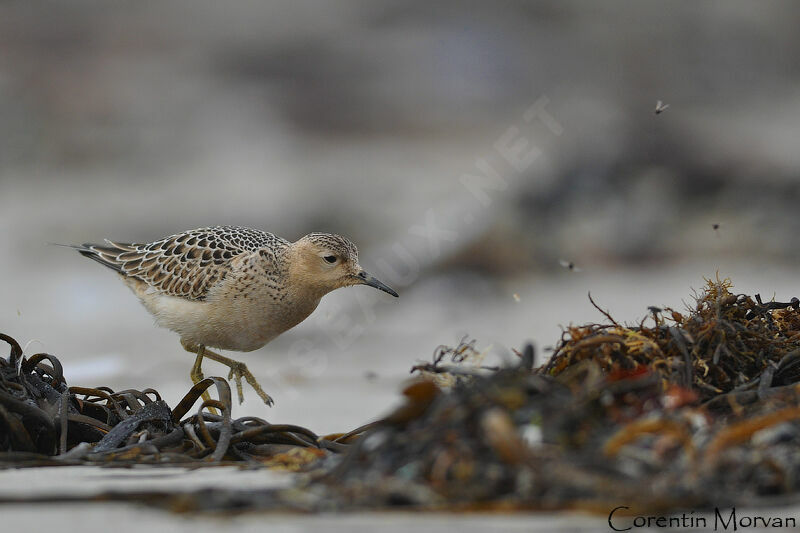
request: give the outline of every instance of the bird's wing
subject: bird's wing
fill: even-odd
[[[88,243],[75,248],[82,254],[126,276],[138,279],[163,293],[192,300],[204,300],[212,286],[225,278],[231,268],[232,260],[241,254],[258,251],[271,255],[273,260],[280,249],[289,243],[270,233],[248,228],[228,226],[201,228],[170,236],[148,244],[118,243],[106,240],[106,245]]]

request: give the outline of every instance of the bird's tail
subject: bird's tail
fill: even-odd
[[[136,251],[133,245],[124,243],[116,243],[105,239],[105,245],[86,243],[80,245],[76,245],[53,243],[49,244],[70,248],[77,251],[82,255],[91,259],[111,269],[124,274],[122,267],[123,262],[120,258],[120,254],[127,252]]]

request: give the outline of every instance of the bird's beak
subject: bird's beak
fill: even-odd
[[[389,294],[395,297],[399,297],[398,293],[388,286],[374,277],[362,270],[356,276],[359,280],[361,284],[367,285],[376,288]]]

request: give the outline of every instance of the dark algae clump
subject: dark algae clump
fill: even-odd
[[[347,446],[298,426],[269,423],[257,417],[231,418],[231,390],[224,378],[207,378],[196,384],[174,408],[170,408],[154,389],[114,391],[107,387],[91,388],[67,385],[61,364],[55,356],[42,353],[25,358],[17,341],[1,333],[0,338],[11,347],[8,359],[0,358],[0,467],[8,467],[74,464],[128,465],[133,464],[205,464],[231,461],[294,468],[326,454],[340,451]],[[193,413],[189,412],[203,393],[212,386],[216,388],[219,399],[203,401]]]

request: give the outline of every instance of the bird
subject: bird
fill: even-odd
[[[115,271],[154,317],[157,325],[178,333],[182,347],[197,356],[189,374],[194,384],[204,379],[201,367],[204,357],[230,367],[228,378],[236,381],[239,403],[243,403],[242,378],[246,380],[267,405],[272,406],[274,401],[263,389],[245,364],[210,350],[209,348],[246,352],[256,350],[306,319],[316,308],[324,295],[338,288],[366,284],[398,298],[397,292],[361,268],[356,246],[347,238],[331,233],[310,233],[293,242],[261,230],[235,226],[214,226],[185,231],[145,244],[114,242],[106,239],[104,244],[67,245],[83,255]],[[203,397],[210,400],[207,390]]]

